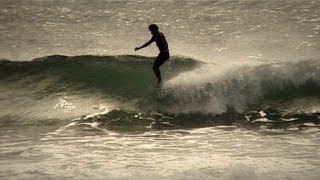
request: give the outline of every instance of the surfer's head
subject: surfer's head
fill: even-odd
[[[159,29],[157,25],[156,24],[153,24],[149,25],[149,30],[150,30],[152,34],[156,32],[158,32]]]

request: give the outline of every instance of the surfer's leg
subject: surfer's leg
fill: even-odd
[[[162,79],[160,69],[159,69],[162,64],[169,58],[169,52],[163,52],[159,53],[159,54],[154,63],[153,68],[154,73],[158,80],[158,84],[159,86],[162,82]]]
[[[154,73],[158,80],[158,84],[161,84],[162,83],[162,79],[161,74],[159,67],[155,66],[153,66],[153,69]]]
[[[152,68],[154,73],[156,76],[158,80],[158,85],[162,83],[161,73],[159,67],[160,69],[160,67],[169,57],[166,56],[166,53],[162,52],[160,52],[156,60],[155,60]]]

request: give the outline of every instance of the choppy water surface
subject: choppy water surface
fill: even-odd
[[[1,132],[1,177],[5,179],[28,178],[36,179],[51,178],[65,179],[69,178],[84,179],[195,179],[318,179],[320,175],[318,169],[320,164],[319,155],[319,140],[320,135],[317,129],[284,131],[268,130],[254,131],[236,128],[232,127],[221,127],[184,130],[154,131],[135,134],[119,133],[107,131],[102,132],[96,131],[83,131],[71,129],[59,131],[46,127],[30,127],[26,130],[5,128]]]
[[[299,60],[319,57],[320,19],[320,2],[309,0],[298,1],[294,0],[269,1],[265,0],[258,1],[246,0],[233,1],[225,0],[214,1],[208,0],[201,1],[185,0],[178,1],[174,0],[156,1],[143,0],[139,1],[128,0],[116,1],[111,0],[77,1],[72,0],[60,1],[40,0],[15,1],[1,0],[1,26],[0,33],[3,38],[1,42],[1,57],[16,60],[28,60],[46,55],[59,54],[71,55],[100,54],[114,55],[134,53],[133,48],[148,40],[150,36],[147,27],[152,22],[158,23],[162,31],[166,34],[172,54],[177,55],[189,56],[204,61],[213,61],[218,62],[246,60],[272,60],[276,61],[291,60]],[[142,54],[150,56],[156,54],[156,47],[143,50]]]
[[[320,179],[320,125],[320,2],[312,0],[240,0],[236,1],[222,0],[168,0],[164,1],[136,0],[67,0],[63,1],[39,0],[0,0],[0,179],[244,179],[302,179],[313,180]],[[164,83],[161,89],[154,89],[155,79],[151,68],[158,49],[153,46],[134,53],[133,48],[146,42],[151,36],[147,28],[150,23],[157,23],[168,39],[171,58],[161,67]]]

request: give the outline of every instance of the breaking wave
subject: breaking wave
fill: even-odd
[[[189,124],[200,126],[216,124],[232,124],[240,120],[242,124],[246,122],[258,122],[279,121],[291,119],[301,122],[311,121],[317,124],[320,110],[320,64],[318,60],[309,60],[286,63],[260,62],[245,62],[220,65],[200,62],[191,58],[179,57],[171,57],[161,68],[165,81],[161,89],[154,88],[155,80],[152,70],[153,57],[134,56],[130,55],[116,56],[77,56],[71,57],[59,55],[55,55],[22,62],[0,60],[0,83],[6,85],[1,88],[1,101],[6,110],[1,113],[2,119],[10,119],[7,117],[19,116],[23,114],[40,114],[45,111],[34,113],[32,109],[25,108],[23,104],[33,105],[43,103],[62,94],[72,94],[90,99],[95,98],[104,100],[111,99],[118,105],[102,115],[95,116],[101,123],[119,117],[127,122],[137,119],[147,119],[143,122],[149,122],[151,117],[154,121],[154,112],[161,113],[160,119],[165,117],[167,123],[182,126]],[[65,118],[75,118],[82,121],[88,112],[82,109],[79,100],[75,106],[80,113]],[[132,108],[120,106],[124,104],[130,104]],[[29,112],[20,113],[19,108]],[[28,103],[23,101],[28,97]]]

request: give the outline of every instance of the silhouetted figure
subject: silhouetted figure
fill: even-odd
[[[150,30],[152,35],[153,35],[151,39],[143,45],[134,49],[136,51],[145,47],[149,46],[152,42],[156,42],[157,47],[158,47],[160,52],[155,61],[154,60],[153,70],[158,80],[158,82],[157,86],[160,87],[162,83],[162,80],[160,71],[159,67],[167,60],[168,60],[170,56],[169,53],[168,44],[165,37],[163,33],[159,32],[159,29],[157,25],[156,24],[152,24],[149,26],[149,30]]]

